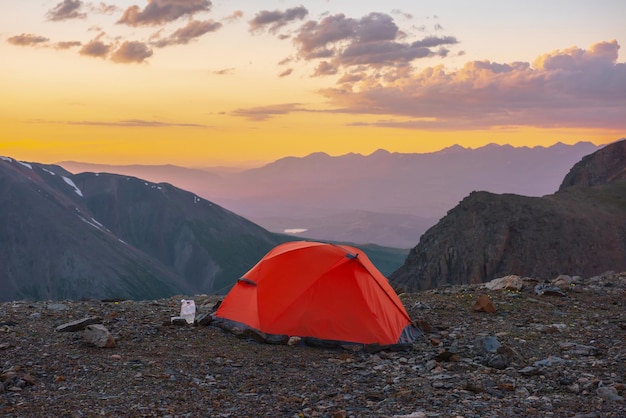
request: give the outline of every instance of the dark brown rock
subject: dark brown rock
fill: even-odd
[[[473,311],[478,312],[495,313],[497,310],[490,297],[486,295],[479,296],[473,307]]]
[[[588,187],[622,180],[626,180],[626,140],[621,140],[605,147],[585,157],[571,169],[564,179],[559,189],[561,191],[573,186],[581,186]]]

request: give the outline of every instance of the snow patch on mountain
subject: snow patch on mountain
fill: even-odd
[[[83,197],[83,193],[82,192],[69,177],[62,176],[63,180],[70,186],[73,188],[76,193],[77,194],[82,197]]]

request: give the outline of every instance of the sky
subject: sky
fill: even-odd
[[[317,151],[339,156],[349,153],[368,155],[379,149],[404,153],[432,152],[454,145],[475,148],[491,143],[533,147],[587,141],[601,146],[626,136],[626,3],[622,0],[529,0],[521,1],[453,0],[392,0],[382,1],[288,0],[125,0],[121,1],[53,0],[0,1],[0,154],[29,162],[53,163],[68,160],[106,164],[172,164],[188,166],[257,165],[287,156],[304,156]]]

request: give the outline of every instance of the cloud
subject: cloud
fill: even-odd
[[[153,55],[153,51],[143,42],[131,41],[126,41],[111,55],[111,60],[117,63],[142,63],[148,58]]]
[[[100,58],[106,58],[113,46],[105,43],[99,40],[100,36],[86,44],[79,50],[79,54],[81,55]]]
[[[232,115],[246,118],[252,121],[263,121],[277,115],[284,115],[296,111],[306,111],[301,108],[299,103],[286,103],[284,104],[279,104],[275,105],[254,107],[245,109],[237,109],[231,113]]]
[[[318,64],[313,74],[313,76],[331,75],[337,74],[338,70],[337,66],[332,64],[327,61],[323,61]]]
[[[28,34],[22,33],[23,34],[10,37],[7,40],[8,43],[18,46],[33,46],[42,44],[48,42],[49,38],[37,35],[32,34]]]
[[[533,63],[519,62],[504,64],[487,61],[471,61],[456,71],[448,71],[442,66],[428,68],[418,73],[406,71],[384,78],[371,76],[347,81],[341,86],[320,91],[335,108],[335,112],[389,115],[398,119],[374,123],[379,126],[405,127],[411,129],[482,129],[499,126],[602,128],[626,129],[624,114],[626,107],[626,63],[617,63],[619,44],[614,40],[591,45],[587,50],[574,47],[541,55]]]
[[[64,50],[83,45],[80,41],[60,41],[62,42],[58,42],[53,45],[53,48],[61,50]]]
[[[179,18],[186,16],[191,16],[198,12],[209,11],[213,3],[207,0],[149,0],[148,4],[142,11],[138,6],[134,5],[127,8],[124,12],[118,23],[125,24],[132,26],[143,26],[159,25],[174,21]]]
[[[357,72],[353,73],[347,73],[342,76],[338,81],[337,84],[341,84],[348,83],[352,84],[360,82],[367,78],[367,75],[363,72]]]
[[[159,48],[172,45],[188,44],[192,40],[196,39],[209,32],[214,32],[222,27],[222,23],[211,20],[202,21],[192,20],[185,26],[177,30],[165,39],[161,39],[155,42],[154,45]]]
[[[78,0],[64,0],[57,4],[53,9],[49,10],[47,14],[48,20],[53,21],[59,21],[71,19],[83,19],[86,17],[86,13],[82,13],[79,11],[82,6],[82,1]]]
[[[266,30],[271,33],[275,33],[282,27],[295,20],[302,20],[308,14],[308,10],[303,6],[299,6],[294,8],[288,9],[283,12],[278,10],[272,11],[267,11],[267,10],[258,12],[253,19],[249,21],[250,29],[251,32],[258,32]]]
[[[300,27],[294,41],[298,49],[298,56],[305,60],[312,60],[323,59],[327,61],[325,67],[335,69],[328,74],[334,74],[341,68],[366,65],[374,68],[393,67],[400,65],[407,65],[416,59],[438,55],[446,55],[441,53],[442,47],[459,43],[454,36],[428,36],[422,39],[411,42],[404,41],[407,36],[396,24],[391,16],[381,13],[371,13],[359,19],[349,18],[342,14],[328,15],[320,21],[308,21]],[[324,74],[319,66],[314,75]]]
[[[158,128],[163,127],[196,127],[205,128],[206,125],[187,123],[175,123],[155,121],[149,121],[137,119],[130,119],[112,122],[90,121],[71,121],[66,123],[70,125],[104,126],[123,127],[154,127]]]
[[[404,18],[408,20],[409,20],[413,19],[413,15],[410,13],[405,12],[399,9],[393,9],[391,12],[391,14],[399,15]]]
[[[293,73],[293,69],[291,68],[285,70],[279,74],[279,77],[284,77],[288,76]]]
[[[229,75],[234,73],[235,69],[236,68],[231,67],[230,68],[226,68],[219,70],[213,71],[212,73],[216,75]]]
[[[101,1],[98,5],[94,5],[90,4],[90,9],[95,12],[105,14],[112,14],[121,10],[118,6],[114,5],[109,5]]]
[[[230,23],[234,22],[242,18],[244,14],[242,10],[237,10],[232,13],[232,14],[222,19]]]

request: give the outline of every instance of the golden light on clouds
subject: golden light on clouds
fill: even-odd
[[[464,2],[416,7],[394,0],[372,11],[368,4],[273,1],[261,4],[239,1],[220,3],[198,0],[181,3],[168,0],[127,2],[123,5],[67,0],[40,5],[5,1],[0,7],[1,96],[0,101],[0,154],[24,160],[47,162],[78,160],[106,163],[173,163],[183,165],[209,165],[213,162],[270,161],[289,155],[301,156],[314,152],[368,154],[382,148],[394,152],[431,152],[456,144],[474,148],[489,143],[532,146],[589,141],[602,145],[626,136],[626,67],[620,46],[626,42],[626,29],[617,17],[620,11],[576,4],[577,12],[537,18],[531,35],[519,19],[543,8],[535,0],[500,11],[481,11]]]

